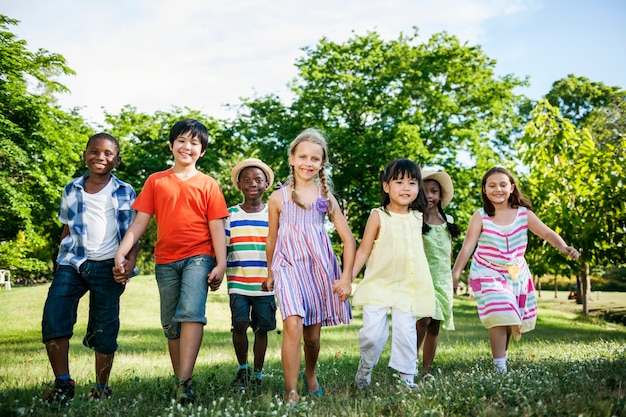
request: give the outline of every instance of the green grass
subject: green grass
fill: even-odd
[[[359,359],[358,332],[361,326],[361,310],[355,307],[353,324],[323,329],[318,375],[327,396],[320,398],[306,397],[299,408],[291,410],[284,404],[280,347],[282,335],[272,331],[267,355],[264,386],[253,393],[232,393],[229,387],[237,368],[231,341],[228,299],[224,289],[210,295],[207,307],[208,323],[194,375],[194,389],[198,399],[193,406],[181,407],[171,402],[174,381],[164,338],[159,323],[158,293],[153,277],[141,276],[131,282],[122,298],[122,324],[117,355],[110,382],[115,394],[109,401],[91,402],[84,400],[93,382],[93,353],[81,344],[87,317],[87,295],[81,303],[70,354],[71,373],[77,384],[77,397],[70,405],[59,408],[48,406],[39,398],[54,379],[40,337],[41,314],[48,286],[16,287],[11,291],[0,290],[0,412],[1,416],[265,416],[282,415],[337,416],[619,416],[626,415],[626,327],[596,318],[582,318],[579,313],[581,307],[566,299],[567,293],[542,292],[537,328],[511,345],[508,375],[499,376],[491,372],[492,363],[486,332],[478,320],[473,299],[461,296],[455,299],[455,331],[442,331],[434,367],[435,381],[423,386],[418,394],[404,392],[387,364],[389,359],[389,342],[373,375],[373,385],[368,389],[356,392],[352,383]],[[626,308],[626,293],[602,293],[590,305],[592,310]]]

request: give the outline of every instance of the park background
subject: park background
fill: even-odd
[[[527,258],[537,282],[545,289],[568,290],[576,281],[582,290],[579,301],[582,318],[594,313],[594,292],[625,291],[626,285],[624,240],[626,197],[624,189],[625,93],[623,87],[574,73],[555,80],[541,96],[530,98],[522,92],[532,84],[528,76],[504,73],[479,44],[468,43],[445,30],[422,36],[419,27],[384,36],[373,26],[338,39],[322,36],[311,43],[301,45],[292,63],[297,75],[283,81],[289,96],[261,91],[227,105],[229,116],[218,116],[188,105],[179,97],[169,106],[151,111],[140,110],[131,100],[117,109],[103,109],[97,121],[85,116],[80,105],[69,108],[60,104],[69,91],[61,81],[75,74],[63,55],[55,52],[52,44],[33,45],[16,35],[21,23],[9,16],[1,15],[0,28],[0,268],[10,270],[14,283],[20,286],[47,283],[51,278],[61,227],[55,218],[63,185],[85,171],[80,157],[89,135],[106,129],[121,141],[123,162],[114,174],[134,185],[138,193],[148,175],[171,165],[166,136],[172,124],[183,117],[194,117],[206,123],[212,136],[207,154],[199,161],[199,168],[220,181],[229,205],[241,199],[229,180],[230,167],[245,157],[259,157],[274,168],[278,181],[287,178],[287,145],[305,127],[319,128],[328,138],[334,190],[358,241],[369,211],[379,203],[378,174],[393,158],[408,157],[425,167],[447,170],[455,183],[455,198],[448,209],[464,231],[473,211],[480,206],[480,178],[492,165],[503,165],[517,174],[522,189],[530,198],[539,217],[582,253],[578,263],[564,258],[555,250],[532,236]],[[141,243],[140,266],[144,274],[151,274],[155,228],[153,224]],[[110,70],[123,65],[111,51],[98,51],[98,65]],[[181,67],[171,68],[171,77],[187,81],[186,60],[180,60]],[[558,48],[558,34],[546,40],[545,49]],[[624,14],[622,6],[612,2],[616,17]],[[295,32],[306,29],[305,16],[301,27],[296,26]],[[113,88],[105,76],[100,84]],[[168,55],[159,59],[170,65]]]

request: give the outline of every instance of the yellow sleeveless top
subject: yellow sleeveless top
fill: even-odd
[[[386,213],[380,208],[376,208],[381,222],[378,235],[366,264],[366,268],[363,279],[356,287],[352,301],[353,305],[370,305],[397,308],[402,311],[406,312],[410,309],[415,317],[432,317],[435,312],[435,293],[424,249],[422,234],[423,214],[417,210],[406,214],[401,214],[390,212]]]

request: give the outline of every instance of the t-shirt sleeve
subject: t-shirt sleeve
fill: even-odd
[[[155,211],[154,192],[154,186],[155,182],[153,176],[149,176],[144,185],[143,189],[136,198],[132,206],[137,212],[143,212],[148,214],[153,215]]]
[[[219,219],[227,218],[229,214],[225,199],[219,185],[216,181],[212,179],[210,184],[207,214],[208,221]]]

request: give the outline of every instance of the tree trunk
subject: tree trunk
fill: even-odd
[[[554,279],[554,298],[557,299],[558,295],[558,272],[555,272]]]
[[[583,310],[582,311],[584,316],[589,316],[589,303],[590,299],[589,294],[591,293],[591,289],[589,273],[589,264],[585,262],[581,270],[580,277],[580,296],[582,303]]]

